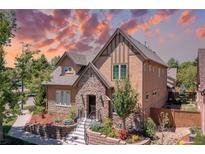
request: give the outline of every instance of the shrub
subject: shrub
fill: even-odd
[[[189,129],[191,133],[192,134],[196,134],[200,133],[200,132],[199,128],[193,127],[195,128],[191,128]]]
[[[77,112],[75,107],[72,107],[69,113],[68,114],[68,119],[71,120],[75,120],[75,119],[77,116]]]
[[[118,136],[118,133],[114,130],[113,129],[106,135],[113,138],[114,138]]]
[[[58,117],[56,118],[55,118],[54,122],[56,123],[60,123],[64,120],[63,119]]]
[[[150,118],[148,118],[145,123],[144,126],[144,133],[147,137],[151,137],[151,138],[155,135],[156,131],[156,125],[152,119]]]
[[[94,122],[91,126],[91,130],[97,132],[99,132],[110,137],[117,137],[118,134],[117,133],[114,129],[113,131],[112,125],[112,121],[110,119],[106,119],[103,123],[98,122]]]
[[[178,145],[184,145],[185,143],[185,141],[181,140],[178,142]]]
[[[194,139],[194,143],[192,144],[199,145],[205,145],[205,136],[203,135],[201,134],[203,133],[197,133],[196,137]]]
[[[128,131],[123,129],[122,129],[118,131],[118,135],[120,139],[124,140],[127,139],[128,135]]]
[[[90,127],[92,131],[100,132],[100,131],[103,127],[102,123],[98,122],[93,122],[95,123],[92,123],[91,127]]]
[[[139,136],[137,135],[132,135],[131,137],[132,143],[137,142],[139,140]]]
[[[103,121],[104,128],[105,127],[113,128],[112,127],[112,123],[111,119],[107,118]]]
[[[45,111],[45,107],[41,106],[36,106],[34,112],[34,114],[44,113]]]

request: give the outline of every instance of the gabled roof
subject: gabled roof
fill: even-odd
[[[81,54],[83,53],[72,52],[68,52],[68,51],[64,53],[62,57],[61,57],[57,63],[57,65],[62,61],[65,56],[66,56],[70,57],[75,64],[84,66],[88,65],[89,61],[90,62],[95,58],[96,54],[97,53],[92,52],[88,52]]]
[[[198,52],[198,78],[200,86],[199,89],[201,91],[205,90],[205,49],[199,49]]]
[[[108,89],[114,87],[112,85],[104,76],[93,64],[94,63],[89,63],[87,66],[76,81],[75,82],[73,85],[74,86],[78,83],[83,76],[88,70],[89,69],[91,68],[96,74],[102,82]]]
[[[52,72],[50,81],[43,81],[42,84],[45,85],[68,85],[72,86],[79,76],[78,74],[77,74],[73,76],[65,76],[61,75],[62,71],[62,68],[59,66]]]
[[[100,56],[104,50],[109,44],[116,35],[120,33],[131,45],[135,48],[137,52],[141,54],[143,58],[145,58],[147,60],[151,60],[166,67],[167,67],[167,64],[159,57],[157,53],[153,51],[149,48],[144,45],[143,44],[136,40],[132,37],[124,32],[119,28],[117,28],[117,29],[110,38],[107,42],[103,47],[96,57],[93,60],[93,64],[97,59]]]

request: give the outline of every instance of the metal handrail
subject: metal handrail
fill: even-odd
[[[85,143],[88,144],[88,140],[87,142],[88,137],[86,133],[86,128],[87,130],[86,125],[87,120],[86,118],[84,125],[84,135]],[[92,111],[88,116],[89,119],[93,113],[97,113],[94,111]]]
[[[97,114],[95,113],[97,112],[93,111],[88,115],[88,118],[90,118],[90,117],[93,113]]]

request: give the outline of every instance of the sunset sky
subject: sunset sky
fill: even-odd
[[[87,51],[99,51],[102,46],[118,26],[142,43],[146,42],[146,43],[152,50],[156,51],[165,62],[172,57],[176,58],[180,61],[192,60],[196,58],[198,48],[205,48],[205,10],[16,10],[17,26],[16,36],[12,39],[11,46],[6,48],[7,55],[6,53],[7,66],[13,67],[15,57],[21,53],[22,47],[21,42],[31,43],[34,49],[40,49],[42,53],[44,53],[49,60],[56,55],[62,55],[64,51],[84,52]]]

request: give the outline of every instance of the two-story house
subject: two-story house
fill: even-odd
[[[167,66],[161,58],[153,51],[118,28],[109,39],[100,51],[93,53],[86,53],[82,54],[71,52],[65,52],[58,62],[56,70],[52,74],[51,80],[43,83],[47,89],[47,105],[48,111],[53,112],[67,113],[72,106],[75,106],[78,110],[80,115],[87,117],[93,116],[97,119],[103,119],[108,117],[112,118],[117,123],[117,117],[112,107],[112,97],[114,90],[116,80],[128,78],[130,81],[133,88],[139,95],[138,102],[141,108],[143,116],[149,116],[150,108],[153,107],[162,107],[167,100]]]

